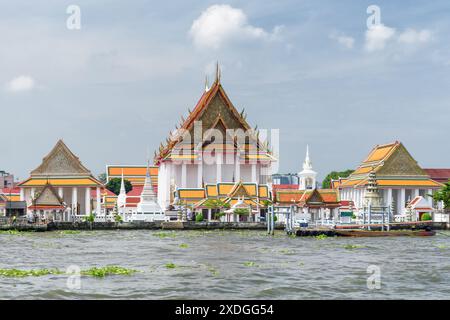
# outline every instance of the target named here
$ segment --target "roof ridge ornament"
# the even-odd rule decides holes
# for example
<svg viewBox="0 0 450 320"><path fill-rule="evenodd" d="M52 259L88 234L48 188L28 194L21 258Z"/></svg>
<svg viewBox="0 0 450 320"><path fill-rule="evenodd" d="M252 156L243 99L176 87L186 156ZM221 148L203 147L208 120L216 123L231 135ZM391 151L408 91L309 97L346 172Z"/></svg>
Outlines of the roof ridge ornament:
<svg viewBox="0 0 450 320"><path fill-rule="evenodd" d="M216 64L216 75L215 82L219 84L221 79L221 70L219 65L219 61L217 61Z"/></svg>
<svg viewBox="0 0 450 320"><path fill-rule="evenodd" d="M205 92L208 92L210 88L209 89L209 84L208 77L209 76L205 75Z"/></svg>

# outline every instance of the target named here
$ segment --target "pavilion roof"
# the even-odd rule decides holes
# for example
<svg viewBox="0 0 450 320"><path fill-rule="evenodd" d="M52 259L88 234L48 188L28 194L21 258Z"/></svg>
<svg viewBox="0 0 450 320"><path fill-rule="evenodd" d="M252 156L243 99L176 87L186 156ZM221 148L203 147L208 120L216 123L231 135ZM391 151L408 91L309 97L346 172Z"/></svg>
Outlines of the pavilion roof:
<svg viewBox="0 0 450 320"><path fill-rule="evenodd" d="M380 187L399 187L403 186L416 187L424 187L439 188L441 184L431 179L425 170L420 167L416 161L407 150L401 142L396 141L388 144L374 146L369 154L352 174L348 178L342 179L338 182L333 182L335 187L341 188L350 187L365 187L369 176L372 171L376 173L378 183Z"/></svg>

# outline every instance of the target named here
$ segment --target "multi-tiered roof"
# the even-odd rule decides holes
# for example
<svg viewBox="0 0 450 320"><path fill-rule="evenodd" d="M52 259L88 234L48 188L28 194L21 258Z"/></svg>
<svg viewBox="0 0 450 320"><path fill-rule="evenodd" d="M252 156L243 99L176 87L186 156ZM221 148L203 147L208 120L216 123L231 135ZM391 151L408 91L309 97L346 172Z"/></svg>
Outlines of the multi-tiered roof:
<svg viewBox="0 0 450 320"><path fill-rule="evenodd" d="M369 182L369 176L372 171L376 174L378 187L396 187L439 188L441 184L431 179L425 170L422 169L401 142L396 141L392 143L375 146L367 157L352 174L339 185L340 188L352 187L359 188L357 187L365 188Z"/></svg>
<svg viewBox="0 0 450 320"><path fill-rule="evenodd" d="M220 71L217 70L215 81L210 88L206 87L204 92L196 105L185 120L182 116L180 127L176 126L175 132L170 135L165 144L161 144L159 150L155 154L154 160L156 165L164 161L176 160L189 161L194 161L198 159L201 152L214 149L217 152L231 153L238 152L241 160L246 162L255 161L276 161L270 151L266 142L261 141L257 130L250 127L245 118L244 111L240 113L236 109L225 92L220 82ZM217 141L208 133L207 129L217 129L222 133L223 141ZM239 129L248 134L245 141L237 136L228 134L227 130L237 130ZM196 138L195 124L201 122L201 136Z"/></svg>

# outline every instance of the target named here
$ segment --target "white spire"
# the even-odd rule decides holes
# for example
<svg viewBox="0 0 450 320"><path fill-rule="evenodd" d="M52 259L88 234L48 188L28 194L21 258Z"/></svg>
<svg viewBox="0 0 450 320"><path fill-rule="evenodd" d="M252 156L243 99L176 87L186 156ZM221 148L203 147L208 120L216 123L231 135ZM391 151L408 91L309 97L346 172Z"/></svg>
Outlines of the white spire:
<svg viewBox="0 0 450 320"><path fill-rule="evenodd" d="M303 169L306 170L312 170L312 163L309 156L309 145L307 145L306 151L306 155L305 160L303 164Z"/></svg>
<svg viewBox="0 0 450 320"><path fill-rule="evenodd" d="M123 210L121 210L126 204L126 192L124 182L123 168L122 170L121 179L121 183L120 192L117 199L117 203L119 210L119 212L123 213Z"/></svg>
<svg viewBox="0 0 450 320"><path fill-rule="evenodd" d="M147 158L147 170L143 188L140 197L140 201L137 206L137 212L145 214L162 214L162 209L158 204L156 195L153 189L153 186L151 181L150 168L150 162Z"/></svg>
<svg viewBox="0 0 450 320"><path fill-rule="evenodd" d="M299 174L300 181L299 185L299 189L302 190L315 189L316 187L316 179L317 173L313 170L312 165L312 163L310 159L309 150L309 145L307 145L306 152L306 156L303 165L303 169Z"/></svg>
<svg viewBox="0 0 450 320"><path fill-rule="evenodd" d="M125 185L124 186L124 181L123 168L122 170L121 177L121 181L120 194L126 194Z"/></svg>
<svg viewBox="0 0 450 320"><path fill-rule="evenodd" d="M147 166L146 177L144 183L144 184L141 195L141 199L149 200L149 198L156 198L151 181L150 170L149 160L147 160Z"/></svg>

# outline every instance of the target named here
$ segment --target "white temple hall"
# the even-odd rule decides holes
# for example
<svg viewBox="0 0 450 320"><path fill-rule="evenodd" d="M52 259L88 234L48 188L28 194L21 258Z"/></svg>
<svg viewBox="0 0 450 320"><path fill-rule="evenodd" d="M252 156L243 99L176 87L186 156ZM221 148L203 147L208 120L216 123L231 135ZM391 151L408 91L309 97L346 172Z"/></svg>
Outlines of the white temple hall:
<svg viewBox="0 0 450 320"><path fill-rule="evenodd" d="M227 185L230 192L236 189L238 184L254 186L248 197L258 198L258 190L262 190L260 186L265 190L270 186L271 168L273 162L277 161L265 142L260 139L257 131L252 129L246 120L243 112L239 113L233 105L224 90L220 82L220 71L217 67L215 82L209 88L208 84L200 99L186 119L182 118L180 124L155 154L155 165L159 166L158 179L158 202L163 210L167 210L181 201L189 202L192 206L208 197L207 186ZM252 212L258 211L263 205L256 203L252 203ZM269 197L269 191L263 197ZM218 193L225 197L229 195Z"/></svg>
<svg viewBox="0 0 450 320"><path fill-rule="evenodd" d="M410 202L419 196L426 200L428 207L433 207L433 198L429 196L441 188L442 184L431 179L425 170L421 168L402 143L397 141L392 143L375 146L367 157L351 175L347 178L342 178L337 181L332 181L339 190L341 200L352 200L357 210L361 210L367 205L370 198L373 187L371 184L376 184L376 191L379 196L378 200L382 206L391 207L394 215L404 215Z"/></svg>
<svg viewBox="0 0 450 320"><path fill-rule="evenodd" d="M36 169L32 170L29 178L19 184L21 201L26 201L28 215L37 215L43 218L48 219L68 221L73 221L75 216L84 215L88 215L94 212L97 216L102 214L102 196L103 184L96 179L87 168L83 166L78 157L74 155L62 140L59 140L55 146Z"/></svg>

